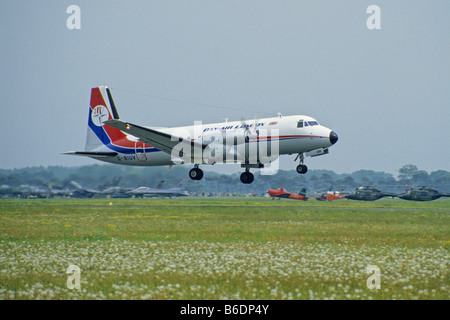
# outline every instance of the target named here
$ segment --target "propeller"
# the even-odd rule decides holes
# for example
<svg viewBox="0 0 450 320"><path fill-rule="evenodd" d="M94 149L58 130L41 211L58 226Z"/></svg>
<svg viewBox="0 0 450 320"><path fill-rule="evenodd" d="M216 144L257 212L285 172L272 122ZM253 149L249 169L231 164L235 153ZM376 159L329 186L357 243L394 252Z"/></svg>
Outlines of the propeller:
<svg viewBox="0 0 450 320"><path fill-rule="evenodd" d="M255 118L253 124L247 124L242 118L241 121L244 129L244 133L245 141L248 142L249 142L250 139L253 138L257 137L259 134L259 130L256 129L258 119L255 115Z"/></svg>

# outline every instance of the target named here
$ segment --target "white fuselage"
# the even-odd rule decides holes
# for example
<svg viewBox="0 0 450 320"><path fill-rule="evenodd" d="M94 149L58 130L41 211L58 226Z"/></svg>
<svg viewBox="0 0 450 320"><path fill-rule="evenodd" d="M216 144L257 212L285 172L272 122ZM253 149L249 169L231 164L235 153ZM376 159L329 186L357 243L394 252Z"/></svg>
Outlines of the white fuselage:
<svg viewBox="0 0 450 320"><path fill-rule="evenodd" d="M158 131L197 142L226 139L226 143L220 140L219 149L226 145L223 156L219 157L215 156L213 161L208 161L208 154L211 159L211 148L203 156L205 164L209 164L229 162L242 162L236 154L242 151L247 141L247 145L258 145L258 152L268 153L276 156L290 154L297 154L329 148L334 142L330 141L332 130L317 123L316 119L303 115L267 118L255 120L226 122L209 124L196 123L190 126L167 128L158 128ZM146 166L155 166L180 164L172 155L152 147L143 148L143 143L133 136L129 135L127 137L130 141L134 141L134 148L129 148L113 157L97 158L99 160L123 165ZM92 151L103 152L111 151L107 144ZM201 163L198 159L187 162L196 163ZM299 127L299 120L303 120L303 126ZM248 140L243 139L247 134ZM278 149L274 151L274 145Z"/></svg>

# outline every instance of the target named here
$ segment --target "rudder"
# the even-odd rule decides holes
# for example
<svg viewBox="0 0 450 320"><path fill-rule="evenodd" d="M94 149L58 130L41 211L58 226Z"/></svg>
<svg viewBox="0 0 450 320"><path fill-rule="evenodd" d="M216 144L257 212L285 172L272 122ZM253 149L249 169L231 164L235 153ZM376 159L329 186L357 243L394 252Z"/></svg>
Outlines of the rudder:
<svg viewBox="0 0 450 320"><path fill-rule="evenodd" d="M125 137L124 133L117 129L111 127L103 124L105 121L113 119L120 119L110 91L108 87L104 86L91 88L91 95L89 112L87 133L86 138L85 151L91 151L103 145L107 145L116 140Z"/></svg>

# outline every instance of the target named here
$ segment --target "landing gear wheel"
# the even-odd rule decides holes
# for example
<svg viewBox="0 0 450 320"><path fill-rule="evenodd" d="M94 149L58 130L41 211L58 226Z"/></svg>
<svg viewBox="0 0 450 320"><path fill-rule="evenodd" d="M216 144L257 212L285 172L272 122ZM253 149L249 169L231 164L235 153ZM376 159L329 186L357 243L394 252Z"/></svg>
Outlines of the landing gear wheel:
<svg viewBox="0 0 450 320"><path fill-rule="evenodd" d="M203 171L201 169L197 168L194 168L189 171L189 175L190 179L195 180L201 180L203 177Z"/></svg>
<svg viewBox="0 0 450 320"><path fill-rule="evenodd" d="M241 182L245 184L251 184L254 180L254 175L250 172L243 172L240 177Z"/></svg>
<svg viewBox="0 0 450 320"><path fill-rule="evenodd" d="M296 171L300 174L305 174L308 170L307 166L302 164L301 164L296 167Z"/></svg>

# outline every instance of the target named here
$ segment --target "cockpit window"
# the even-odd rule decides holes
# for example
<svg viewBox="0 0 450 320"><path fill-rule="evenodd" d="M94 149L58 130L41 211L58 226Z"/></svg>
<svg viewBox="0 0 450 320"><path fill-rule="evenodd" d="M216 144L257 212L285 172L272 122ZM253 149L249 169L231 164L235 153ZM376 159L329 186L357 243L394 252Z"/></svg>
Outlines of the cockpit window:
<svg viewBox="0 0 450 320"><path fill-rule="evenodd" d="M315 126L320 124L316 121L309 121L299 120L297 126L297 128L301 128L309 126Z"/></svg>

